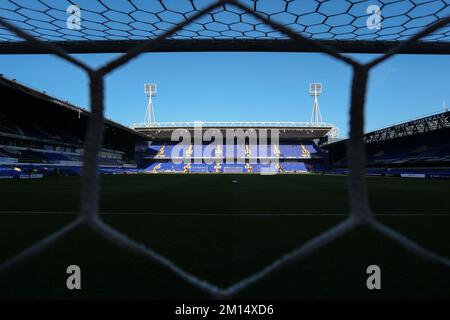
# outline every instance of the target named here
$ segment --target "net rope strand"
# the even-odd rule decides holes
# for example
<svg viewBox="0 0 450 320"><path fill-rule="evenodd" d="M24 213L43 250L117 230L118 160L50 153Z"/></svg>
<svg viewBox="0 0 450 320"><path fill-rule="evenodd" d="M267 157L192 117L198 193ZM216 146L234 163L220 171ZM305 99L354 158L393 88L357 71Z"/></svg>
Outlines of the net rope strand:
<svg viewBox="0 0 450 320"><path fill-rule="evenodd" d="M85 138L85 146L80 213L77 219L0 264L0 274L40 253L83 224L89 226L92 230L118 246L130 252L141 255L165 268L187 283L209 294L214 298L231 298L243 290L267 277L271 274L295 262L301 261L316 251L362 225L369 225L373 230L397 243L413 254L427 261L440 264L450 269L450 259L428 250L407 237L377 221L369 206L365 172L365 158L363 137L364 127L364 106L370 69L386 60L406 46L434 32L450 23L450 16L438 21L407 41L387 52L385 56L379 57L364 65L344 56L332 48L325 47L321 44L292 32L287 28L276 23L236 0L222 0L214 3L206 9L184 21L185 25L217 8L226 4L232 4L279 31L289 36L299 45L307 43L322 52L352 66L353 70L353 77L351 89L350 120L350 136L348 150L350 174L348 178L348 192L351 210L350 216L344 221L320 234L269 264L264 268L226 288L222 288L188 272L150 247L131 239L123 233L113 228L102 221L98 212L99 193L98 155L101 145L104 126L104 76L133 59L146 50L158 45L158 41L170 36L182 28L178 25L168 31L161 37L149 40L138 48L133 49L99 69L94 70L51 43L42 41L24 32L3 19L0 19L0 25L28 41L37 47L42 48L81 68L88 73L90 81L90 97L91 111Z"/></svg>
<svg viewBox="0 0 450 320"><path fill-rule="evenodd" d="M67 30L66 25L67 12L64 5L70 4L76 7L77 1L69 0L65 1L37 0L30 1L14 0L3 0L0 6L0 17L12 23L16 23L36 38L49 42L53 42L76 53L89 52L100 52L107 50L124 52L124 50L146 40L154 39L180 22L188 21L202 10L202 4L210 2L193 0L155 0L151 2L144 0L127 0L122 7L118 7L112 0L91 0L84 4L82 18L85 24L81 30ZM450 5L447 0L405 1L379 0L375 2L382 12L386 27L366 31L365 21L369 19L375 23L372 13L366 11L368 5L367 1L313 0L308 1L280 0L242 0L253 12L296 33L302 33L304 37L322 43L326 43L342 51L351 52L357 50L374 53L384 52L388 46L405 40L422 28L426 28L447 15ZM246 14L227 4L223 4L206 14L204 18L183 29L170 34L164 50L171 50L170 46L196 51L201 44L204 51L212 51L218 42L222 48L227 47L231 52L236 45L243 50L253 50L252 46L261 45L267 50L295 51L302 50L309 51L308 47L292 46L291 36L267 25L251 19ZM427 37L425 42L416 46L415 53L436 52L449 53L450 30L441 29ZM3 45L4 52L25 53L27 49L34 48L21 40L21 36L7 29L0 29L0 41ZM97 45L93 47L89 44L93 42ZM95 51L95 47L101 48Z"/></svg>

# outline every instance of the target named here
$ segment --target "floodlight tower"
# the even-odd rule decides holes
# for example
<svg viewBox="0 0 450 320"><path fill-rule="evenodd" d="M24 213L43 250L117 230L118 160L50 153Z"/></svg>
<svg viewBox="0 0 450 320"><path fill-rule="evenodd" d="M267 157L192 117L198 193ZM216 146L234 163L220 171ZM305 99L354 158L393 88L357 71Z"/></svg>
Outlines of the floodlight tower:
<svg viewBox="0 0 450 320"><path fill-rule="evenodd" d="M144 84L144 91L148 98L148 104L145 117L145 124L148 126L152 126L156 121L155 122L155 117L153 109L152 97L155 97L157 92L157 88L155 83L148 83Z"/></svg>
<svg viewBox="0 0 450 320"><path fill-rule="evenodd" d="M321 113L320 112L318 100L318 96L322 93L322 84L320 83L310 83L310 95L314 97L313 109L311 119L311 123L313 126L317 126L319 124L323 122Z"/></svg>

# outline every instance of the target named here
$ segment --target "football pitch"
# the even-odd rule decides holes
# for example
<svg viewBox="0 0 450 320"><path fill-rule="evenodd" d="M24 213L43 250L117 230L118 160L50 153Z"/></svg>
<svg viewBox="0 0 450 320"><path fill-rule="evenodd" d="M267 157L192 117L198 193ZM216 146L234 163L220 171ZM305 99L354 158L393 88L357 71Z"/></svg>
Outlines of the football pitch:
<svg viewBox="0 0 450 320"><path fill-rule="evenodd" d="M345 219L349 213L346 177L319 175L213 175L191 174L187 175L160 174L152 175L101 176L101 218L111 226L168 258L185 270L220 287L226 287L262 269L271 262ZM450 272L442 266L422 260L368 227L362 227L352 231L323 248L250 286L238 294L236 298L334 299L421 298L450 298ZM211 298L206 293L185 282L165 268L152 261L124 250L83 225L43 252L0 275L0 298L40 298L83 299L87 298L204 299ZM79 208L80 177L59 177L46 179L0 181L0 261L7 259L75 219ZM450 180L432 180L373 177L368 179L371 205L379 220L428 249L445 256L450 255ZM66 289L66 267L74 264L80 266L82 274L82 290ZM366 286L366 267L374 264L381 267L381 290L368 290Z"/></svg>

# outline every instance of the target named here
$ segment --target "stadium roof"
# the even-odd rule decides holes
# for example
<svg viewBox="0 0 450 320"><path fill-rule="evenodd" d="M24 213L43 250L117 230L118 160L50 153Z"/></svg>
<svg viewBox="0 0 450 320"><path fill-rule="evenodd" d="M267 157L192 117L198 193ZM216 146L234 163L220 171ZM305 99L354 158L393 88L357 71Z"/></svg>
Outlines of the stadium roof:
<svg viewBox="0 0 450 320"><path fill-rule="evenodd" d="M382 53L436 22L450 16L450 2L443 0L430 0L426 1L410 0L397 1L387 0L370 1L322 0L242 0L238 1L196 0L131 0L127 1L107 0L3 0L0 4L0 18L40 40L51 42L71 53L106 52L124 52L146 40L160 38L157 46L153 46L149 51L283 51L300 52L317 51L317 47L310 45L307 41L300 44L292 36L297 34L333 47L342 52ZM402 49L402 53L450 53L450 27L444 27ZM20 36L9 31L3 25L0 29L0 53L41 53L47 51L23 40ZM166 38L163 34L183 23L177 31ZM216 2L220 4L210 10L206 7ZM81 11L75 11L70 6L76 3ZM372 5L378 6L379 12Z"/></svg>
<svg viewBox="0 0 450 320"><path fill-rule="evenodd" d="M12 88L26 95L35 97L39 99L55 105L59 106L65 110L72 112L77 113L81 116L85 117L89 117L90 111L80 107L78 107L70 103L51 96L46 93L29 87L22 84L18 82L14 79L13 80L5 78L3 75L0 75L0 86L4 86ZM147 136L129 128L111 120L105 118L105 127L109 126L120 130L136 136L136 137L147 139L149 138Z"/></svg>

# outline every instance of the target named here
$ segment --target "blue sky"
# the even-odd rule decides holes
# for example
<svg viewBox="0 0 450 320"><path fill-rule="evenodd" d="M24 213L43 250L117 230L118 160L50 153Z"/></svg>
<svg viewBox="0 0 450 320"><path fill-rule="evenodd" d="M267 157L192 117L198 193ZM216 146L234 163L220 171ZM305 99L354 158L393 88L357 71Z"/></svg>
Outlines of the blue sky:
<svg viewBox="0 0 450 320"><path fill-rule="evenodd" d="M309 82L322 82L324 89L319 101L324 121L333 123L341 129L341 137L347 136L348 109L350 94L351 68L322 54L289 53L153 53L142 55L134 61L110 74L106 79L106 116L125 125L143 121L146 107L146 97L142 89L145 82L157 82L158 94L154 101L157 121L237 121L241 120L256 121L309 121L312 109L312 99L308 93ZM432 112L441 110L444 99L450 103L450 57L442 55L398 55L371 71L367 103L366 128L370 130ZM76 68L58 58L48 55L1 55L0 60L0 73L23 83L80 106L88 107L88 83L86 75ZM116 56L112 54L75 55L92 66L99 66ZM375 55L353 55L363 62L372 59Z"/></svg>

